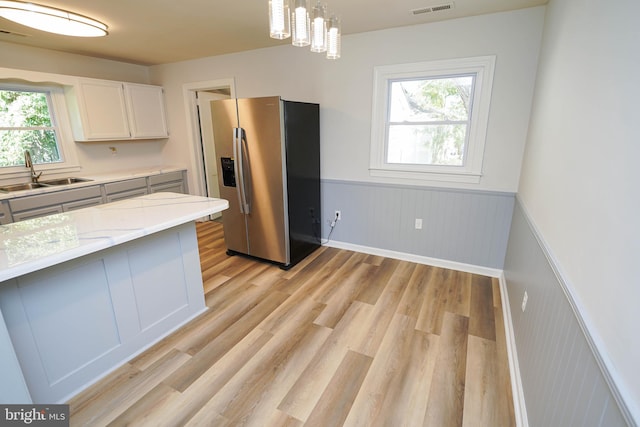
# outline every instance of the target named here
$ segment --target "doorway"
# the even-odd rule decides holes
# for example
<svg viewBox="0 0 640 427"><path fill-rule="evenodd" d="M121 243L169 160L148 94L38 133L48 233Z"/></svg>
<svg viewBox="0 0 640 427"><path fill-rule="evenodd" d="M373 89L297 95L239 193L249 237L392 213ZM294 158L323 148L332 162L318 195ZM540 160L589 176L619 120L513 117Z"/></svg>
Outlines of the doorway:
<svg viewBox="0 0 640 427"><path fill-rule="evenodd" d="M218 181L217 182L218 169L216 160L210 109L210 101L235 97L234 79L223 79L211 81L188 83L183 86L183 90L187 113L189 138L191 142L189 149L191 153L191 169L192 175L190 179L190 186L192 194L219 198Z"/></svg>
<svg viewBox="0 0 640 427"><path fill-rule="evenodd" d="M217 158L215 152L215 146L213 134L213 129L211 117L211 101L231 98L229 90L223 89L218 89L209 91L197 91L196 95L200 128L201 149L203 154L203 171L207 197L219 198L220 194L218 186L218 177ZM221 213L217 213L210 216L211 220L221 218Z"/></svg>

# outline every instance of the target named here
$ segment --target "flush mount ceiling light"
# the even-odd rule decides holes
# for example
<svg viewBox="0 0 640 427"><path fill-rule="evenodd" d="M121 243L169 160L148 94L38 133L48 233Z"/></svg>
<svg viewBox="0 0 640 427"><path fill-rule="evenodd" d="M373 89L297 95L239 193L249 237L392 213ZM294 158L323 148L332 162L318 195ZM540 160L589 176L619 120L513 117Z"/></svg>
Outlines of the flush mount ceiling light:
<svg viewBox="0 0 640 427"><path fill-rule="evenodd" d="M107 25L87 17L67 11L40 5L18 1L0 1L0 16L20 24L44 31L64 35L80 37L98 37L107 35Z"/></svg>
<svg viewBox="0 0 640 427"><path fill-rule="evenodd" d="M308 0L293 0L294 10L290 12L290 0L269 0L270 37L281 40L292 36L292 45L297 46L310 46L311 52L325 53L328 59L340 59L341 41L341 35L340 20L335 14L328 18L326 5L317 0L316 4L311 8Z"/></svg>

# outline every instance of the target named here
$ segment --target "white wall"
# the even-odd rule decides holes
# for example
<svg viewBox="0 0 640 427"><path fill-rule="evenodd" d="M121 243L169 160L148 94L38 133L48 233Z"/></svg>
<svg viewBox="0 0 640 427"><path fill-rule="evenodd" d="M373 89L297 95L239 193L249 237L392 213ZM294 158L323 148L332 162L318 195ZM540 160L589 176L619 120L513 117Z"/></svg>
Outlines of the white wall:
<svg viewBox="0 0 640 427"><path fill-rule="evenodd" d="M163 154L166 159L176 159L182 163L189 162L191 153L186 149L187 121L183 98L183 84L225 78L235 78L237 97L280 95L286 99L317 102L321 105L322 178L327 179L378 182L368 174L373 80L373 67L379 65L494 54L497 58L483 176L480 184L455 184L459 187L516 192L526 136L543 23L544 7L521 10L367 33L343 37L342 58L337 61L330 61L307 50L288 45L236 54L155 66L150 69L152 79L166 88L172 136Z"/></svg>
<svg viewBox="0 0 640 427"><path fill-rule="evenodd" d="M164 87L170 128L170 139L163 152L165 163L189 165L189 188L191 193L205 195L196 181L194 170L196 166L193 142L190 138L188 116L184 96L184 84L192 86L196 83L224 79L233 79L235 83L237 97L254 97L279 95L286 99L300 101L317 102L321 86L310 80L316 73L316 68L320 67L324 59L307 51L294 50L292 46L262 49L244 53L226 55L151 67L151 77L154 82Z"/></svg>
<svg viewBox="0 0 640 427"><path fill-rule="evenodd" d="M148 76L148 67L86 56L66 53L5 42L0 42L0 67L12 68L60 74L73 75L95 78L126 81L138 83L149 83Z"/></svg>
<svg viewBox="0 0 640 427"><path fill-rule="evenodd" d="M16 69L16 77L20 77L20 70L25 70L67 75L140 83L152 83L149 79L149 67L79 55L65 53L4 42L0 42L0 67ZM138 141L134 142L103 142L81 143L75 144L78 160L83 169L82 173L104 172L159 165L163 162L162 151L165 141ZM115 146L118 152L117 156L112 156L109 146Z"/></svg>
<svg viewBox="0 0 640 427"><path fill-rule="evenodd" d="M640 372L637 365L640 358L640 309L640 275L638 265L640 258L640 167L636 164L640 156L638 106L640 87L637 83L637 72L640 65L640 26L636 23L640 12L640 3L636 0L621 0L613 7L608 1L552 0L548 6L533 109L519 192L521 199L541 233L575 298L590 330L636 418L640 420Z"/></svg>

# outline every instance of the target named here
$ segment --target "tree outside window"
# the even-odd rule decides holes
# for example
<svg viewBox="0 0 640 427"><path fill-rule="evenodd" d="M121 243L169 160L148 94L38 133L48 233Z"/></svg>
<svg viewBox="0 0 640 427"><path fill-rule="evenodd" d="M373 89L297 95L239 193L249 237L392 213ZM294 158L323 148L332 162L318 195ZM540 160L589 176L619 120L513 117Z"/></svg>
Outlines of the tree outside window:
<svg viewBox="0 0 640 427"><path fill-rule="evenodd" d="M464 166L470 115L470 104L474 81L474 75L426 79L390 81L390 103L387 136L387 163Z"/></svg>
<svg viewBox="0 0 640 427"><path fill-rule="evenodd" d="M30 151L33 162L37 164L53 163L62 162L61 151L58 144L57 130L52 112L50 96L47 92L19 90L11 90L1 89L0 94L0 167L8 167L24 165L24 150Z"/></svg>

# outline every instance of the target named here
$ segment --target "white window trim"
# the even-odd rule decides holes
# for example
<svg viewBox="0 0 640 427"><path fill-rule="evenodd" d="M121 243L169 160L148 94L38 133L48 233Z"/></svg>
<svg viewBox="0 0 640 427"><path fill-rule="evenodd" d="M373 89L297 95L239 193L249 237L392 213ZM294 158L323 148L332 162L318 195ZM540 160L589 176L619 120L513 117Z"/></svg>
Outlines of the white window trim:
<svg viewBox="0 0 640 427"><path fill-rule="evenodd" d="M490 106L495 65L495 55L466 58L432 61L415 63L380 66L374 68L374 79L371 136L370 176L409 179L419 181L442 181L462 183L479 183L482 175L482 166ZM386 163L386 126L388 118L389 100L389 82L396 79L429 78L460 74L476 74L471 115L471 125L468 131L468 142L465 155L465 162L463 166L392 164Z"/></svg>
<svg viewBox="0 0 640 427"><path fill-rule="evenodd" d="M49 92L53 110L51 113L58 131L57 135L60 153L62 161L48 164L40 164L34 165L36 172L43 172L43 176L49 174L68 173L80 171L80 167L77 159L76 150L67 109L64 91L62 86L51 84L20 83L8 82L0 80L0 88L7 90L25 90L40 91L44 90ZM0 180L12 180L19 178L30 177L30 173L25 166L17 166L13 167L0 167Z"/></svg>

